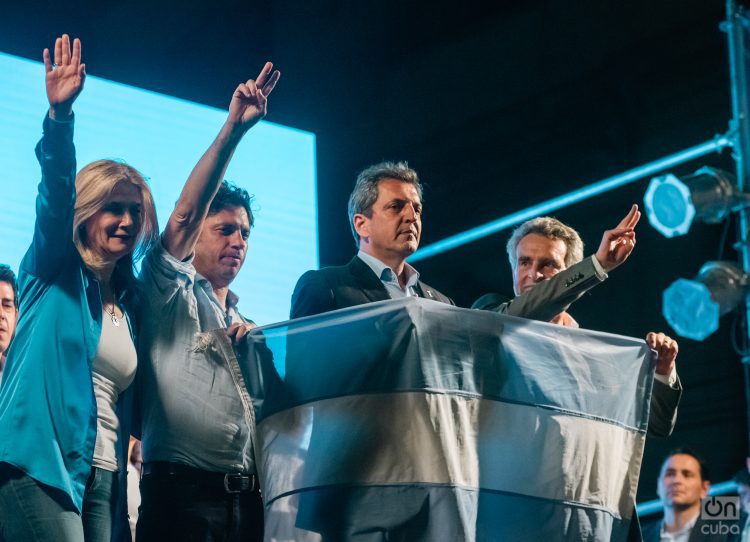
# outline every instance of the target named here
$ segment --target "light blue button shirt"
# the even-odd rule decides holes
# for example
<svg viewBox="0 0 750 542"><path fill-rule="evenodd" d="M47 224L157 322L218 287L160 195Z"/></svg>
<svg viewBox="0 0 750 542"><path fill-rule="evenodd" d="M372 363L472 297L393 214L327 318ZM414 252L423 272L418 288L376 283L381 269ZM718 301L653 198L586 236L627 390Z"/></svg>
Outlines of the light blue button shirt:
<svg viewBox="0 0 750 542"><path fill-rule="evenodd" d="M392 299L396 299L406 297L420 297L416 288L419 280L419 273L409 264L405 262L404 269L407 278L405 288L402 289L396 274L390 267L378 259L360 250L357 255L360 259L370 267L375 274L383 283L389 295Z"/></svg>
<svg viewBox="0 0 750 542"><path fill-rule="evenodd" d="M235 305L237 297L230 293L227 298L228 311L224 310L214 295L211 284L195 270L191 259L184 261L173 258L160 243L144 259L141 276L148 303L144 311L141 328L139 358L140 393L138 399L142 412L143 462L162 461L180 462L203 470L227 472L253 472L255 468L249 422L245 417L242 401L228 364L231 360L220 363L208 358L201 348L200 334L215 329L224 329L233 323L245 321L237 311Z"/></svg>

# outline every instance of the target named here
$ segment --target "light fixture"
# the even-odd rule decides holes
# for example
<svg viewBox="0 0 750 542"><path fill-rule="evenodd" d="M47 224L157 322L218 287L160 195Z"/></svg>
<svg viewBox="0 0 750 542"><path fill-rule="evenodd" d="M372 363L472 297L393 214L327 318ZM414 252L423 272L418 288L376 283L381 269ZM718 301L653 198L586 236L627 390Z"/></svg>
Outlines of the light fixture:
<svg viewBox="0 0 750 542"><path fill-rule="evenodd" d="M652 226L665 236L670 237L686 234L695 219L710 223L720 222L731 212L750 205L750 196L737 190L734 176L724 171L709 167L702 167L693 174L682 179L672 174L653 177L644 196L644 204L647 216Z"/></svg>
<svg viewBox="0 0 750 542"><path fill-rule="evenodd" d="M736 263L728 261L712 261L704 264L694 279L679 279L672 283L663 293L663 315L678 335L699 341L703 340L718 329L720 317L735 308L745 296L748 282L748 277Z"/></svg>

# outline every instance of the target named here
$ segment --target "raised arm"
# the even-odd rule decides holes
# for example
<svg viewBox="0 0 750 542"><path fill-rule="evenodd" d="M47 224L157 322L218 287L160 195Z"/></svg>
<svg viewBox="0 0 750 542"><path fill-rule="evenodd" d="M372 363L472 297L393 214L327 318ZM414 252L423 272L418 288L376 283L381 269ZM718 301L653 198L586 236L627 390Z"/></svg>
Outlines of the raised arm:
<svg viewBox="0 0 750 542"><path fill-rule="evenodd" d="M186 258L192 253L211 202L220 185L227 167L237 146L246 132L267 114L267 98L274 88L280 76L280 72L273 69L272 63L267 62L255 81L251 79L237 87L231 99L228 116L218 135L191 172L163 234L163 240L166 250L174 257L181 260Z"/></svg>
<svg viewBox="0 0 750 542"><path fill-rule="evenodd" d="M85 65L81 63L81 44L78 39L74 39L72 50L69 35L64 35L56 40L54 50L54 66L48 49L44 49L45 80L49 109L43 124L43 136L36 148L36 154L41 167L42 175L36 202L36 223L31 246L20 265L27 273L42 278L47 278L55 274L72 248L72 227L74 211L76 162L73 141L73 124L72 107L75 100L83 89L85 78Z"/></svg>
<svg viewBox="0 0 750 542"><path fill-rule="evenodd" d="M515 316L545 321L549 321L568 308L586 292L606 279L608 273L623 263L631 254L635 246L635 228L641 216L637 205L633 205L628 213L615 228L604 232L599 248L593 257L588 257L551 277L538 283L530 290L519 295L509 302L504 302L497 294L487 294L476 301L471 308L495 311Z"/></svg>
<svg viewBox="0 0 750 542"><path fill-rule="evenodd" d="M590 256L548 279L538 283L530 290L517 296L509 302L491 305L491 295L484 296L475 302L472 308L491 310L514 316L544 321L550 321L557 315L566 310L588 291L605 280L608 276L596 268Z"/></svg>

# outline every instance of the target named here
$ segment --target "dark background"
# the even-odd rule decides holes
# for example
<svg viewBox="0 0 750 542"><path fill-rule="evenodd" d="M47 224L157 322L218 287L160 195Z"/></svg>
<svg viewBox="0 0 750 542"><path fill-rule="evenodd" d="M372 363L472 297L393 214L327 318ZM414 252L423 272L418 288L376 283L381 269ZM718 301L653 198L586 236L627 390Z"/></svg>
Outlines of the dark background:
<svg viewBox="0 0 750 542"><path fill-rule="evenodd" d="M423 245L704 141L726 131L731 112L725 35L718 28L724 17L724 2L709 0L450 2L367 1L259 2L223 0L172 3L161 0L117 2L5 3L0 10L0 50L36 60L62 31L81 38L89 74L224 108L237 83L255 75L264 60L271 58L284 74L270 101L268 120L312 131L317 135L319 220L321 265L342 264L355 253L346 217L346 200L358 170L383 159L408 160L426 184ZM741 467L747 454L747 418L741 364L731 345L732 316L726 316L719 331L703 342L681 339L678 369L685 389L676 431L668 440L648 439L638 500L653 498L660 460L668 449L680 445L696 446L709 460L716 481L726 480ZM721 248L722 225L694 225L688 236L668 241L643 219L638 229L638 245L631 259L591 294L576 304L573 313L583 327L641 337L652 329L672 333L661 315L661 292L676 278L693 276L704 261L717 258L722 247L725 258L733 259L734 226ZM466 307L488 290L512 295L510 271L504 251L506 231L417 264L425 280ZM591 252L597 247L603 230L615 226L633 201L641 204L648 178L553 214L578 229ZM705 163L733 169L728 152L675 168L672 172L686 175ZM265 181L249 177L235 180L247 186Z"/></svg>

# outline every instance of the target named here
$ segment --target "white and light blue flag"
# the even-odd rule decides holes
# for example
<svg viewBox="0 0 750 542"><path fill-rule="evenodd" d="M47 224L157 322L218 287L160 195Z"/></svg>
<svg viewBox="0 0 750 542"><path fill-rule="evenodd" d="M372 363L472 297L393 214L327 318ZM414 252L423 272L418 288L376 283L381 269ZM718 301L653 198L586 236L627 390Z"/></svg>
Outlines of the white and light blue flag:
<svg viewBox="0 0 750 542"><path fill-rule="evenodd" d="M648 419L654 360L643 340L564 327L481 311L462 309L428 300L408 298L365 305L260 328L237 353L253 403L256 427L256 458L266 511L266 541L495 541L626 540L632 517Z"/></svg>

